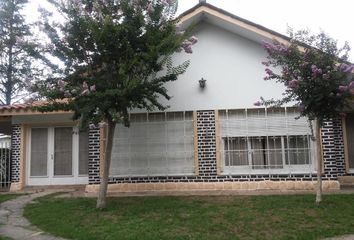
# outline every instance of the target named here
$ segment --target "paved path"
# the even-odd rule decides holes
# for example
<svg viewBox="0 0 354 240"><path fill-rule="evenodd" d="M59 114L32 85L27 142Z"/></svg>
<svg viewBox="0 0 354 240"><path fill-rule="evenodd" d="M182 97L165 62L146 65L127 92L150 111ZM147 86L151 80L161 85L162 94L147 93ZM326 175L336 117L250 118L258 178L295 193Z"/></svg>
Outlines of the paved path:
<svg viewBox="0 0 354 240"><path fill-rule="evenodd" d="M0 205L0 236L6 236L16 240L65 240L62 238L55 237L43 232L29 223L29 221L23 217L23 209L25 205L31 202L35 198L44 196L53 192L46 191L44 192L34 193L18 197L18 198L11 200L5 202Z"/></svg>

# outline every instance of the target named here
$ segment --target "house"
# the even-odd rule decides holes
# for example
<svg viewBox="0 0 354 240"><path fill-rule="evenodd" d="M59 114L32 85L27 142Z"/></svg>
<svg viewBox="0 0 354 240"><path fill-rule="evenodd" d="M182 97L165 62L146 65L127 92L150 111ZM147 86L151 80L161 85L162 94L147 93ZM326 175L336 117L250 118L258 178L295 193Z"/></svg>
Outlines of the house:
<svg viewBox="0 0 354 240"><path fill-rule="evenodd" d="M296 108L289 106L281 108L271 108L255 107L253 103L261 96L268 98L279 98L284 89L277 84L263 81L264 69L261 63L267 55L261 46L261 42L276 39L285 44L289 39L285 36L234 15L202 1L181 15L181 23L183 27L195 23L195 34L199 40L192 55L176 54L173 61L180 62L190 59L191 63L185 74L181 76L178 81L166 84L169 92L173 97L167 104L171 107L165 112L148 112L134 111L130 112L131 128L117 126L115 135L110 173L109 191L137 191L230 190L234 189L253 190L257 189L298 190L309 190L314 188L316 181L316 171L323 171L323 185L325 190L339 190L339 178L354 175L354 115L328 121L321 130L322 136L320 148L310 140L311 132L306 118L295 119L299 114ZM91 129L87 132L79 132L78 123L71 120L72 113L68 112L39 113L31 109L29 104L19 104L0 107L0 115L4 122L12 122L12 181L11 190L16 191L28 186L45 185L62 185L85 184L87 192L96 192L100 181L101 163L104 155L105 131L104 127ZM322 169L316 169L316 161L319 153L323 160Z"/></svg>

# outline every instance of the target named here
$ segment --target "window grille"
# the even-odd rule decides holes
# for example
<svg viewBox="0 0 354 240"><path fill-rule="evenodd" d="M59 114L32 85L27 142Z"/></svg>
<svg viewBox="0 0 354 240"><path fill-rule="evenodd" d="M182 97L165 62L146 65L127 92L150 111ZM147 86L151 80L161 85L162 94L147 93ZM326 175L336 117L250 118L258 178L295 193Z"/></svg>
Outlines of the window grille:
<svg viewBox="0 0 354 240"><path fill-rule="evenodd" d="M270 109L259 109L225 110L219 111L220 136L221 140L222 172L225 174L250 173L299 173L311 172L315 169L313 165L314 153L313 144L310 138L311 131L308 124L307 119L303 118L298 119L299 114L295 108L272 108Z"/></svg>
<svg viewBox="0 0 354 240"><path fill-rule="evenodd" d="M161 113L143 113L130 115L131 126L129 128L117 124L112 151L112 159L110 171L110 176L138 176L161 175L188 175L194 173L194 144L193 121L193 116L192 112L166 112Z"/></svg>

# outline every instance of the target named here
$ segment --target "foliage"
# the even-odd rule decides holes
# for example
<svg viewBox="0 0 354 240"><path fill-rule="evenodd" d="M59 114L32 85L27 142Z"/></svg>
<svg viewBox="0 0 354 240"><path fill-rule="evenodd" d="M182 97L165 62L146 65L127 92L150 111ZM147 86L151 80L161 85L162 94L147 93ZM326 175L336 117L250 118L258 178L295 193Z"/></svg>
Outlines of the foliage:
<svg viewBox="0 0 354 240"><path fill-rule="evenodd" d="M26 23L21 12L28 1L26 0L2 0L0 3L0 104L4 104L8 105L14 102L22 100L25 96L29 95L24 91L29 89L30 84L41 75L43 69L38 68L38 63L44 61L48 63L42 52L43 52L43 48L36 43L30 30L30 26Z"/></svg>
<svg viewBox="0 0 354 240"><path fill-rule="evenodd" d="M161 97L170 98L164 85L167 82L176 80L178 75L185 71L189 63L185 62L177 66L173 66L171 56L174 52L184 50L191 54L191 46L198 40L193 37L186 39L186 33L177 27L174 17L178 2L171 0L124 0L120 1L108 0L89 1L85 0L50 0L66 20L62 23L52 22L50 13L42 9L44 29L52 44L52 54L63 62L66 66L56 76L38 84L36 90L50 102L47 106L38 108L42 111L71 110L75 112L74 119L81 119L84 127L90 122L96 124L104 120L111 122L123 122L129 126L128 113L130 109L139 108L163 110L167 107L158 102Z"/></svg>
<svg viewBox="0 0 354 240"><path fill-rule="evenodd" d="M209 197L205 196L183 197L129 197L109 198L107 209L103 211L95 209L94 199L86 198L40 198L36 203L25 206L24 215L29 221L41 229L55 235L69 239L97 240L103 239L231 239L321 239L346 234L353 234L354 224L354 194L349 194L327 195L322 205L318 207L313 204L313 195L251 196L219 196Z"/></svg>
<svg viewBox="0 0 354 240"><path fill-rule="evenodd" d="M326 119L337 117L345 112L349 107L349 102L354 93L354 81L353 74L354 66L347 62L348 58L349 47L346 43L343 47L339 48L337 42L324 33L314 35L304 30L296 32L290 31L290 44L282 43L275 40L272 43L264 42L263 45L268 54L267 61L262 63L268 67L273 67L273 70L269 68L265 69L267 76L263 79L268 80L274 80L285 85L286 89L281 100L264 100L257 102L256 105L264 104L267 105L281 105L287 103L294 103L298 105L302 116L306 116L311 120L317 119L321 123Z"/></svg>
<svg viewBox="0 0 354 240"><path fill-rule="evenodd" d="M11 200L18 197L22 195L23 194L0 194L0 203L2 203L6 201Z"/></svg>

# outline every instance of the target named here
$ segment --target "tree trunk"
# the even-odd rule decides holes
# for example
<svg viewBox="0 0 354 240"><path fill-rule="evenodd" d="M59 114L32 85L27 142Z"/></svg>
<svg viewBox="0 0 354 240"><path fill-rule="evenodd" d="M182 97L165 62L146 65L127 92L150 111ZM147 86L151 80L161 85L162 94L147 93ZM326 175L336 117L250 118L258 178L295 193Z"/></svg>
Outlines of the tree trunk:
<svg viewBox="0 0 354 240"><path fill-rule="evenodd" d="M317 121L316 124L316 133L317 151L317 177L316 196L316 204L318 205L321 203L322 199L322 154L321 147L322 149L321 136L321 127L319 121Z"/></svg>
<svg viewBox="0 0 354 240"><path fill-rule="evenodd" d="M97 201L96 208L103 209L106 207L106 199L107 191L109 176L109 172L111 160L113 142L115 127L116 127L116 123L109 119L108 124L108 133L106 141L105 152L103 165L103 169L101 178L99 191Z"/></svg>

